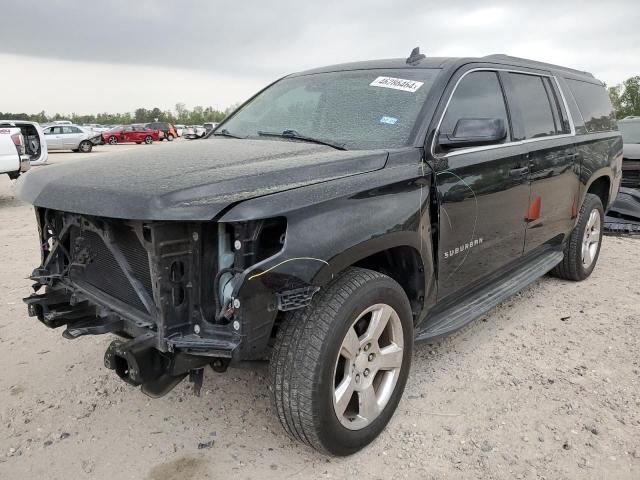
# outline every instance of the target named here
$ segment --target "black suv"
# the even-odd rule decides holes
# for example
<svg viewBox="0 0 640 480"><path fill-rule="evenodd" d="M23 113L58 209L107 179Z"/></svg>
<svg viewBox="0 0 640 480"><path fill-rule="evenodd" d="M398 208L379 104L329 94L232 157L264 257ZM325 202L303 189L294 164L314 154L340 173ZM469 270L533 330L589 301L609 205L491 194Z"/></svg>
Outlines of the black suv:
<svg viewBox="0 0 640 480"><path fill-rule="evenodd" d="M109 332L122 336L109 346L103 361L124 380L152 396L162 396L188 375L198 392L205 365L221 371L238 362L269 359L275 409L284 428L297 439L319 450L339 455L354 453L381 433L396 408L408 378L414 342L430 341L457 330L547 272L575 282L587 278L595 267L601 246L603 213L619 189L623 146L604 85L588 73L498 54L480 58L426 58L415 50L409 58L372 61L327 67L290 75L265 88L234 112L205 141L188 143L167 151L137 151L98 162L56 166L27 174L18 184L20 198L35 204L42 246L42 264L31 274L37 292L25 299L30 313L50 328L63 326L66 339Z"/></svg>

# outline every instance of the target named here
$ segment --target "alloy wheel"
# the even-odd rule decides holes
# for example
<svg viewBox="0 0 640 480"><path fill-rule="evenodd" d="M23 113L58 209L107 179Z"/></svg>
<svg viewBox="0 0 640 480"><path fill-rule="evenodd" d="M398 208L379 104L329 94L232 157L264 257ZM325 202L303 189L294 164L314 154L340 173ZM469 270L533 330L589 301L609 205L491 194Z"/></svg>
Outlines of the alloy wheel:
<svg viewBox="0 0 640 480"><path fill-rule="evenodd" d="M582 264L585 269L589 268L595 259L601 239L601 221L599 211L595 209L591 211L583 236L582 245Z"/></svg>
<svg viewBox="0 0 640 480"><path fill-rule="evenodd" d="M402 324L396 311L388 304L377 304L368 308L360 314L349 328L341 345L334 371L333 406L338 419L343 426L351 430L359 430L371 424L383 411L394 391L402 367L404 352L404 344Z"/></svg>

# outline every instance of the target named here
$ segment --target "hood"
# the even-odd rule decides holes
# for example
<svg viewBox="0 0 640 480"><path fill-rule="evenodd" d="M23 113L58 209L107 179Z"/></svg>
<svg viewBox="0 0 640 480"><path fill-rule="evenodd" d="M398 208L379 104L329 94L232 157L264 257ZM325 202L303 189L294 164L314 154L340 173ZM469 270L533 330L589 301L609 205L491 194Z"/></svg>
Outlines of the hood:
<svg viewBox="0 0 640 480"><path fill-rule="evenodd" d="M36 206L89 215L140 220L211 220L229 205L251 198L376 170L385 167L387 151L339 151L330 147L295 141L277 140L216 138L159 148L152 145L100 157L41 168L29 172L17 182L16 191L19 198Z"/></svg>
<svg viewBox="0 0 640 480"><path fill-rule="evenodd" d="M631 160L640 160L640 144L629 144L623 144L623 158Z"/></svg>

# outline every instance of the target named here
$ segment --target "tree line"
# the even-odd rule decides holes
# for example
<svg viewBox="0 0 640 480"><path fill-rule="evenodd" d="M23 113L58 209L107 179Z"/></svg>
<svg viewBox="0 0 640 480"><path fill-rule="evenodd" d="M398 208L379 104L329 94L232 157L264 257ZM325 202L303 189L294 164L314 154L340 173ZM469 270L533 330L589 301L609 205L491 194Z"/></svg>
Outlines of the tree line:
<svg viewBox="0 0 640 480"><path fill-rule="evenodd" d="M640 116L640 75L636 75L626 80L621 84L614 86L608 87L609 95L618 119L624 118L628 116Z"/></svg>
<svg viewBox="0 0 640 480"><path fill-rule="evenodd" d="M64 114L58 113L50 115L43 111L35 114L0 112L0 120L14 119L46 123L61 120L69 120L76 124L105 124L109 125L139 123L148 123L154 121L167 121L175 124L194 125L201 125L206 122L219 122L227 116L237 105L221 110L210 107L196 106L189 110L184 103L177 103L174 110L162 110L156 107L151 109L139 108L133 112L117 113L100 113L93 115Z"/></svg>

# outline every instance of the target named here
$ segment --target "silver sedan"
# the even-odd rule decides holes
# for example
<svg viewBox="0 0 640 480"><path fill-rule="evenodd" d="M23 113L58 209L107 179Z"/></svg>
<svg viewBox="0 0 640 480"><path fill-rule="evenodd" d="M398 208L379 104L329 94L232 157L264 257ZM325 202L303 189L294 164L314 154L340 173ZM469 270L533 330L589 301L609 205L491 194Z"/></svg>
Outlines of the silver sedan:
<svg viewBox="0 0 640 480"><path fill-rule="evenodd" d="M93 146L99 144L101 140L101 134L75 125L53 125L43 129L49 152L50 150L71 150L76 152L80 151L86 153L91 152Z"/></svg>

